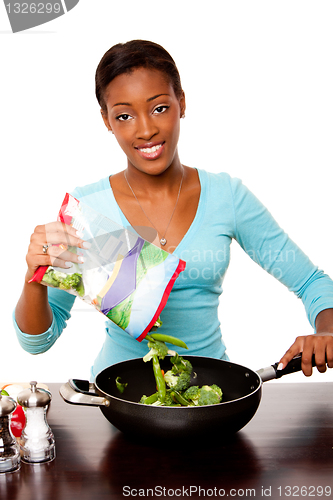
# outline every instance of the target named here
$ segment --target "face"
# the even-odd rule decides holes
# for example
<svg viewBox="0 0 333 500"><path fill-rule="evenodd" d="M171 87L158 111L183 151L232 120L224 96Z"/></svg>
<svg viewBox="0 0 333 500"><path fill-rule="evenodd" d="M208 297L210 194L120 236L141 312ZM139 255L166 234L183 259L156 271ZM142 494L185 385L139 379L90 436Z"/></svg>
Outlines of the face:
<svg viewBox="0 0 333 500"><path fill-rule="evenodd" d="M172 84L168 82L166 77L162 72L144 68L139 68L128 74L119 75L109 84L105 98L107 109L107 114L102 112L103 119L107 128L113 132L120 146L128 158L128 166L149 174L156 175L163 172L178 160L177 146L180 132L180 118L185 110L185 100L184 96L179 100L175 95Z"/></svg>

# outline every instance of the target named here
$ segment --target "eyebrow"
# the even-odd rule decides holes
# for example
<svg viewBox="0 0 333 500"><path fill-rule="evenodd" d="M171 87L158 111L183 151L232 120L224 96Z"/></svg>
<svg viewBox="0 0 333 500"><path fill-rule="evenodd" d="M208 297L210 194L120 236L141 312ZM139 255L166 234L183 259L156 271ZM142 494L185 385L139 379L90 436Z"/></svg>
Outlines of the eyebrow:
<svg viewBox="0 0 333 500"><path fill-rule="evenodd" d="M158 94L156 95L151 97L146 100L146 102L150 102L154 100L159 97L164 95L168 96L171 94ZM121 102L114 104L112 107L124 105L127 106L131 106L131 103L127 102Z"/></svg>

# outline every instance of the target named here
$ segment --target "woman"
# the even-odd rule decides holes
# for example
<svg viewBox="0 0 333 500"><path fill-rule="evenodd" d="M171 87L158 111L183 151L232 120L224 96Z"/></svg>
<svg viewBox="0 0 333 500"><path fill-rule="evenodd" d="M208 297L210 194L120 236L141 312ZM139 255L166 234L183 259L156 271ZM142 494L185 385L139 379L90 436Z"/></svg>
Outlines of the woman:
<svg viewBox="0 0 333 500"><path fill-rule="evenodd" d="M127 157L126 170L87 186L75 190L72 194L99 212L125 226L129 224L140 232L143 226L153 231L152 242L186 261L186 269L177 280L161 317L163 324L161 331L181 337L189 347L188 354L196 354L227 359L217 314L223 279L229 263L230 243L234 237L251 257L302 299L310 321L316 334L298 337L280 361L280 369L302 350L302 369L305 375L312 375L311 359L314 352L318 371L326 371L325 355L328 367L333 367L333 283L330 278L316 268L280 228L262 204L236 179L231 179L226 173L214 174L181 165L177 148L181 120L185 112L185 98L177 68L171 56L160 46L151 42L135 40L111 48L103 57L96 71L96 93L105 125L113 134ZM38 353L49 349L60 335L69 317L74 297L60 290L50 289L29 280L40 265L53 265L69 268L78 257L59 246L68 244L84 248L85 244L80 233L58 222L53 222L36 228L32 235L27 257L28 268L23 291L15 312L17 335L22 346L31 353ZM107 320L105 343L94 364L92 376L117 361L142 356L147 352L145 341L139 343L111 322Z"/></svg>

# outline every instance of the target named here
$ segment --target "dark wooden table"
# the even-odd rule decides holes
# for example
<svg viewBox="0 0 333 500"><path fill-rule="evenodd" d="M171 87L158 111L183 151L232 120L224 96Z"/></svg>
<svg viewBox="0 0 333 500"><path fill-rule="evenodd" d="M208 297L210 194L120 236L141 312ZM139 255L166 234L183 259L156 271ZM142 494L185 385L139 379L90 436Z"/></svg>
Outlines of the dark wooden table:
<svg viewBox="0 0 333 500"><path fill-rule="evenodd" d="M163 447L156 444L136 442L128 438L112 426L104 417L98 408L69 405L62 400L58 393L60 384L49 384L53 399L48 414L48 421L55 435L57 455L55 461L42 465L33 465L22 464L20 470L11 474L0 474L0 500L7 500L61 500L87 500L137 498L274 498L333 498L333 383L295 383L264 383L262 400L256 415L246 427L227 441L221 442L217 439L205 445L184 445L172 439Z"/></svg>

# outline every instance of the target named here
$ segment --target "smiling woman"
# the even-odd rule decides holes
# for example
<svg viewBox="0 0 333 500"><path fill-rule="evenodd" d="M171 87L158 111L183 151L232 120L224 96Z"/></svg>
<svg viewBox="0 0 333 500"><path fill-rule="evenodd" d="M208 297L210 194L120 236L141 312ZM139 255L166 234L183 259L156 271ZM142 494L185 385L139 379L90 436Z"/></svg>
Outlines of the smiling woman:
<svg viewBox="0 0 333 500"><path fill-rule="evenodd" d="M162 174L170 167L181 170L180 162L177 151L180 130L179 119L185 106L184 95L179 101L172 87L159 71L143 68L139 68L130 73L117 76L108 86L106 102L107 110L101 112L107 128L113 132L118 142L128 158L129 175L134 168L144 172L151 173L151 168L157 174ZM127 101L117 102L122 97ZM145 160L155 160L149 162Z"/></svg>
<svg viewBox="0 0 333 500"><path fill-rule="evenodd" d="M180 337L188 346L188 354L228 359L220 328L218 309L223 280L229 264L231 243L234 238L250 257L303 301L308 318L315 334L297 338L280 362L282 368L298 353L303 351L302 369L307 376L312 373L311 360L314 352L318 371L326 371L326 365L333 367L333 281L315 266L279 226L268 211L239 179L232 179L227 173L213 174L201 169L195 169L181 164L178 152L180 121L185 112L185 96L177 68L171 56L161 46L149 41L135 40L122 44L117 44L105 53L96 70L96 94L105 126L114 136L127 158L126 170L74 190L72 195L122 226L132 226L140 235L144 229L150 228L150 241L181 258L186 257L186 268L176 281L161 315L161 333ZM20 343L29 352L40 353L50 348L61 334L70 315L75 297L57 289L48 289L39 283L29 283L31 277L40 265L53 265L64 268L70 267L77 257L67 250L67 244L84 248L85 243L80 234L71 227L55 222L36 227L32 235L27 257L28 268L23 292L16 308L14 321ZM147 351L146 341L138 342L111 321L107 320L105 341L92 369L92 377L108 366L122 360L143 356Z"/></svg>

